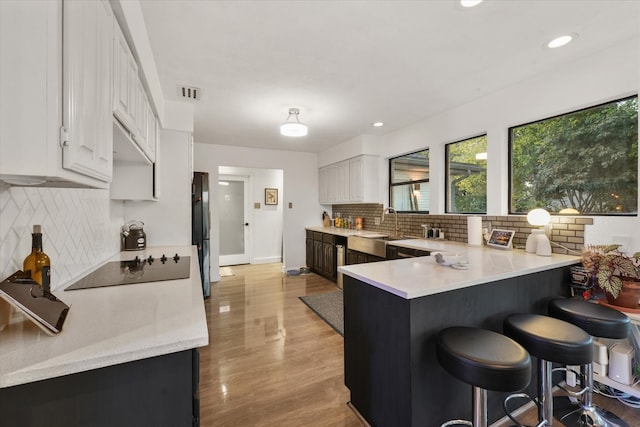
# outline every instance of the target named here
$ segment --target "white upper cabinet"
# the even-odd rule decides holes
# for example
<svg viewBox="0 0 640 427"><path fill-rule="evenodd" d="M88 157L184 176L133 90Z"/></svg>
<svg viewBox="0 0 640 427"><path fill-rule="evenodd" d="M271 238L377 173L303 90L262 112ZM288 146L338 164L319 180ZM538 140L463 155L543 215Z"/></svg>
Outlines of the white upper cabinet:
<svg viewBox="0 0 640 427"><path fill-rule="evenodd" d="M330 204L329 195L329 179L330 167L324 167L319 169L319 202L322 204Z"/></svg>
<svg viewBox="0 0 640 427"><path fill-rule="evenodd" d="M157 130L158 123L151 106L147 103L147 145L148 149L147 151L147 155L152 162L156 162L158 128Z"/></svg>
<svg viewBox="0 0 640 427"><path fill-rule="evenodd" d="M142 82L138 79L137 84L136 98L137 98L135 121L135 130L133 133L133 137L136 142L146 154L148 153L147 134L148 130L147 126L148 118L148 108L149 106Z"/></svg>
<svg viewBox="0 0 640 427"><path fill-rule="evenodd" d="M350 172L349 168L350 166L349 161L344 161L336 164L336 170L335 177L336 179L334 189L335 187L335 201L346 201L350 200L349 194L350 182L349 183Z"/></svg>
<svg viewBox="0 0 640 427"><path fill-rule="evenodd" d="M134 142L146 158L132 159L127 160L146 163L146 161L155 162L155 147L149 136L150 130L155 133L155 129L151 130L150 125L155 126L156 119L152 109L142 82L139 76L137 63L117 22L114 18L113 22L114 32L113 42L114 56L113 70L114 74L113 103L113 115L120 122L127 137ZM119 156L115 159L120 162Z"/></svg>
<svg viewBox="0 0 640 427"><path fill-rule="evenodd" d="M112 119L111 101L112 15L108 1L65 1L51 0L46 2L0 1L0 148L0 179L16 185L30 184L108 188L112 176L111 161L112 145L111 126L106 124Z"/></svg>
<svg viewBox="0 0 640 427"><path fill-rule="evenodd" d="M159 175L157 150L158 146L158 123L140 76L137 63L116 19L113 19L114 82L112 106L114 141L114 175L110 190L110 198L116 200L144 200L157 201L159 194Z"/></svg>
<svg viewBox="0 0 640 427"><path fill-rule="evenodd" d="M112 79L112 60L113 18L111 8L106 0L92 0L90 1L65 1L63 10L63 126L67 134L66 141L63 141L63 167L108 182L112 180L112 145L113 141L111 111Z"/></svg>
<svg viewBox="0 0 640 427"><path fill-rule="evenodd" d="M324 204L357 203L379 203L377 186L378 182L378 156L362 155L357 157L326 166L319 169L319 203Z"/></svg>
<svg viewBox="0 0 640 427"><path fill-rule="evenodd" d="M379 168L379 157L370 155L362 155L349 160L349 199L351 202L380 203L378 192Z"/></svg>
<svg viewBox="0 0 640 427"><path fill-rule="evenodd" d="M135 125L135 116L137 112L137 97L138 68L135 60L129 49L128 45L116 20L113 20L114 36L114 55L113 71L114 75L113 102L113 115L128 129L132 129Z"/></svg>

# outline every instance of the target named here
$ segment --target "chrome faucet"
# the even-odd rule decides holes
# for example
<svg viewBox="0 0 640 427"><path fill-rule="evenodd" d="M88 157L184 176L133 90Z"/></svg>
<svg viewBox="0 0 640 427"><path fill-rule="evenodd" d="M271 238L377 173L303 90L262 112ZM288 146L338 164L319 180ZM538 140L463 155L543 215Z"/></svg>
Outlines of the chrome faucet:
<svg viewBox="0 0 640 427"><path fill-rule="evenodd" d="M396 236L400 236L400 229L398 226L398 219L397 212L394 208L390 207L388 207L383 211L383 215L381 220L381 224L383 221L384 223L385 213L393 213L395 218L395 234Z"/></svg>

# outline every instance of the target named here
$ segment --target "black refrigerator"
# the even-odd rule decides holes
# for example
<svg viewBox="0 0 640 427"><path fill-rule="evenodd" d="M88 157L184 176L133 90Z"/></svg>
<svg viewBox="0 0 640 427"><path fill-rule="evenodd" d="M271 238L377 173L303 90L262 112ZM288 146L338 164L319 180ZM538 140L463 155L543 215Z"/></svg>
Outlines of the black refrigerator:
<svg viewBox="0 0 640 427"><path fill-rule="evenodd" d="M210 297L210 235L209 192L209 177L208 173L202 172L194 172L192 187L192 244L197 246L201 279L202 280L203 294L205 298Z"/></svg>

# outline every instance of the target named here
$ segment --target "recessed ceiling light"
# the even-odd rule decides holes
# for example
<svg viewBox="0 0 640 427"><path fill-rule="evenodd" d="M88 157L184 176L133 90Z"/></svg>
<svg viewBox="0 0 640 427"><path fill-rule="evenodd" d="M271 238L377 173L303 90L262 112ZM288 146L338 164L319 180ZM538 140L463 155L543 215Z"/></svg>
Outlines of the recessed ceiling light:
<svg viewBox="0 0 640 427"><path fill-rule="evenodd" d="M561 47L567 44L577 37L577 35L575 34L567 34L555 38L550 41L546 44L547 47L552 49L555 48Z"/></svg>
<svg viewBox="0 0 640 427"><path fill-rule="evenodd" d="M462 7L469 8L474 7L480 4L484 0L460 0L460 4Z"/></svg>
<svg viewBox="0 0 640 427"><path fill-rule="evenodd" d="M384 125L384 123L382 122L376 122L371 124L373 125L372 126L376 127L380 127Z"/></svg>

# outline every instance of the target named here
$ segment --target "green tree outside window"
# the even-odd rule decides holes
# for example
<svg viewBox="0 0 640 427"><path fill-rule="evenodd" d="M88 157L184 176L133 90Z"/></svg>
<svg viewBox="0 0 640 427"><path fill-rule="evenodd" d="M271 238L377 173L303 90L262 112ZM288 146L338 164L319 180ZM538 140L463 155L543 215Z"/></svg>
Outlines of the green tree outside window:
<svg viewBox="0 0 640 427"><path fill-rule="evenodd" d="M638 170L638 118L637 97L631 97L590 108L524 125L511 128L509 133L511 165L510 176L510 213L525 213L534 208L542 207L554 213L569 208L577 210L581 214L628 214L637 213Z"/></svg>

